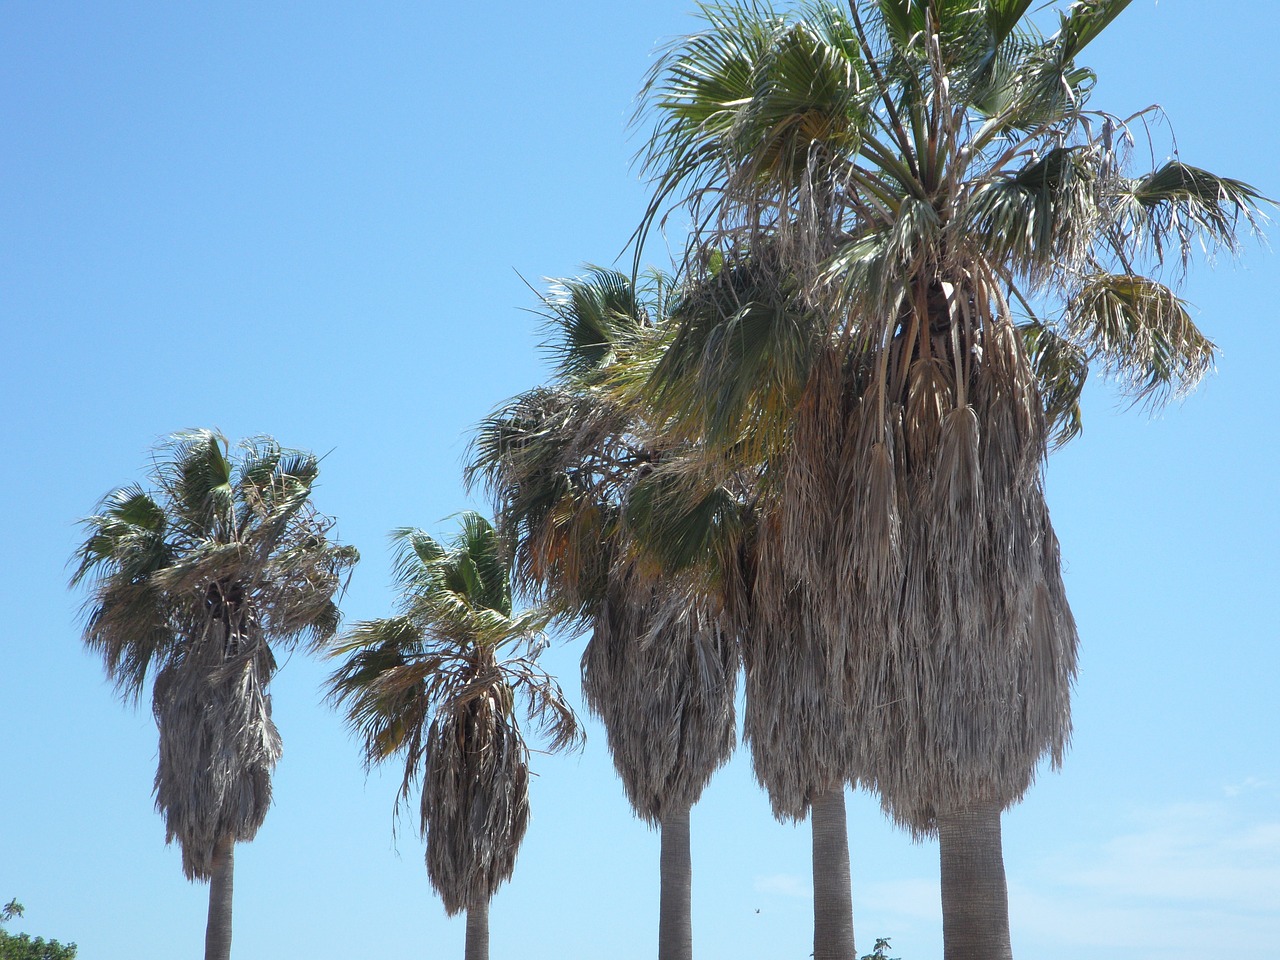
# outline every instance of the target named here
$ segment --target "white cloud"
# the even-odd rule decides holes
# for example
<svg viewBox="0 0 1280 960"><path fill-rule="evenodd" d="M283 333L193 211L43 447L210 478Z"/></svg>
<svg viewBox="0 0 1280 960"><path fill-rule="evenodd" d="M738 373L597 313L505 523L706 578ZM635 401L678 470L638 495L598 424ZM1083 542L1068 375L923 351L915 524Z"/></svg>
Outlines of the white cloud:
<svg viewBox="0 0 1280 960"><path fill-rule="evenodd" d="M1237 960L1274 960L1280 940L1280 807L1269 798L1275 784L1251 777L1235 795L1211 802L1177 803L1126 812L1118 809L1107 818L1122 826L1102 835L1078 832L1064 823L1060 842L1052 843L1036 863L1010 856L1010 907L1015 954L1040 960L1077 960L1082 956L1122 956L1127 960L1187 960L1219 954ZM941 921L937 872L872 879L854 863L855 926L862 940L881 933L893 935L894 955L919 960L941 953ZM808 878L790 874L756 875L753 888L760 894L799 899L813 896Z"/></svg>
<svg viewBox="0 0 1280 960"><path fill-rule="evenodd" d="M1261 960L1275 956L1275 944L1280 941L1280 820L1251 818L1233 803L1174 804L1134 814L1132 830L1090 847L1078 847L1042 861L1035 870L1013 879L1010 894L1016 941L1025 944L1035 956L1049 952L1038 947L1124 949L1127 960L1174 960L1209 954L1214 944L1229 944L1228 954L1236 960Z"/></svg>
<svg viewBox="0 0 1280 960"><path fill-rule="evenodd" d="M1239 783L1227 785L1223 787L1223 792L1226 797L1231 798L1237 797L1244 793L1249 792L1271 786L1271 781L1266 780L1253 776L1249 776Z"/></svg>

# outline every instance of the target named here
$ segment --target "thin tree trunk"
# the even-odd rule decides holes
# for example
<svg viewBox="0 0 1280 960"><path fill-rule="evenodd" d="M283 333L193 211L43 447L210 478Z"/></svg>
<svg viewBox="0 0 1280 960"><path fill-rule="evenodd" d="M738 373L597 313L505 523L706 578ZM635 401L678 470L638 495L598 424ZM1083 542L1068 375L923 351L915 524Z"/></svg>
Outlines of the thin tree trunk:
<svg viewBox="0 0 1280 960"><path fill-rule="evenodd" d="M812 833L812 862L814 893L814 960L854 960L855 956L851 894L850 865L844 791L843 784L814 798L811 807Z"/></svg>
<svg viewBox="0 0 1280 960"><path fill-rule="evenodd" d="M938 814L941 868L941 888L944 932L944 960L1012 960L1009 926L1007 891L1001 841L1000 804L986 803Z"/></svg>
<svg viewBox="0 0 1280 960"><path fill-rule="evenodd" d="M206 931L205 960L229 960L232 940L232 916L234 853L234 838L227 837L217 842L213 854L209 890L209 905Z"/></svg>
<svg viewBox="0 0 1280 960"><path fill-rule="evenodd" d="M659 960L692 960L690 820L690 809L686 808L670 813L661 820L660 886Z"/></svg>
<svg viewBox="0 0 1280 960"><path fill-rule="evenodd" d="M465 960L488 960L489 956L489 903L487 900L467 908L466 927Z"/></svg>

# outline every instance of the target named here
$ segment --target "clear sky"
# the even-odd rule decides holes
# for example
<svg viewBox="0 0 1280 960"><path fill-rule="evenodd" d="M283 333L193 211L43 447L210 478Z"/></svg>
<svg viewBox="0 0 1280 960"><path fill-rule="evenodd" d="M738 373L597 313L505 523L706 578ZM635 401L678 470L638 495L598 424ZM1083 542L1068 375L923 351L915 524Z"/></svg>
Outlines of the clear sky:
<svg viewBox="0 0 1280 960"><path fill-rule="evenodd" d="M84 960L158 960L200 955L207 888L186 883L151 799L157 740L149 708L123 709L79 641L78 598L64 588L78 521L109 488L140 478L154 439L182 427L217 426L233 438L261 432L327 454L315 500L364 555L343 606L349 619L390 612L388 530L409 524L445 532L443 518L468 505L459 470L471 427L504 398L544 378L530 283L615 259L637 221L646 194L629 162L639 142L626 125L655 44L693 28L690 0L637 3L38 3L0 1L0 591L0 903L16 895L29 909L10 929L79 942ZM1280 935L1280 660L1275 337L1280 256L1250 243L1242 260L1195 265L1184 287L1201 325L1223 348L1219 371L1196 395L1153 418L1124 406L1102 381L1090 385L1085 434L1051 460L1047 484L1083 645L1073 747L1062 772L1047 772L1005 822L1014 945L1020 957L1179 960L1221 952L1238 960L1273 958ZM276 803L257 839L236 853L236 958L460 957L464 930L431 893L411 822L392 840L393 777L362 774L354 745L319 693L326 666L295 654L273 684L285 752L275 779ZM533 820L515 876L492 905L494 957L641 959L656 953L658 838L630 815L596 726L582 755L534 759ZM1122 115L1159 101L1172 117L1183 159L1280 195L1277 14L1273 0L1136 0L1084 58L1101 73L1095 104ZM742 750L693 812L695 947L702 958L802 960L811 950L808 829L774 823ZM856 927L862 949L886 934L903 960L941 956L936 850L893 829L865 795L849 801ZM545 657L576 699L580 642L566 642Z"/></svg>

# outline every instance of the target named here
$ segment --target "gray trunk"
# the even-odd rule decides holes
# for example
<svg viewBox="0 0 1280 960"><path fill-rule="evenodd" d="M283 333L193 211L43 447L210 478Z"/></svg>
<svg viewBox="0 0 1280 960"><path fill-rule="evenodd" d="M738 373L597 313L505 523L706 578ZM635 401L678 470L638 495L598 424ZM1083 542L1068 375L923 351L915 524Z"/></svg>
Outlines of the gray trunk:
<svg viewBox="0 0 1280 960"><path fill-rule="evenodd" d="M854 960L855 956L851 894L850 865L844 790L841 785L814 798L811 805L812 837L812 861L814 896L814 960Z"/></svg>
<svg viewBox="0 0 1280 960"><path fill-rule="evenodd" d="M232 940L232 915L234 852L234 839L227 837L217 842L214 849L209 885L209 901L205 947L205 960L229 960Z"/></svg>
<svg viewBox="0 0 1280 960"><path fill-rule="evenodd" d="M692 960L690 812L688 807L664 816L661 822L659 953L659 960Z"/></svg>
<svg viewBox="0 0 1280 960"><path fill-rule="evenodd" d="M1000 805L987 802L938 814L941 867L941 887L944 933L944 960L1012 960L1007 893L1001 841Z"/></svg>
<svg viewBox="0 0 1280 960"><path fill-rule="evenodd" d="M489 905L487 900L482 903L471 906L467 909L466 920L466 927L465 960L489 960L489 925L488 921Z"/></svg>

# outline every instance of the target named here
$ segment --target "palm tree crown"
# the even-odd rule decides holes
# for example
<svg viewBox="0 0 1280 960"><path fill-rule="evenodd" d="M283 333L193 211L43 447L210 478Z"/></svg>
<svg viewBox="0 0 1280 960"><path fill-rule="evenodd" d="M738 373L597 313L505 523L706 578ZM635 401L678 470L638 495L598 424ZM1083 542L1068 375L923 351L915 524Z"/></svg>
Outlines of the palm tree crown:
<svg viewBox="0 0 1280 960"><path fill-rule="evenodd" d="M266 436L243 441L233 454L221 433L204 430L172 435L156 454L150 475L154 492L133 484L106 495L97 513L83 521L88 534L76 554L72 584L90 583L84 642L104 658L108 674L125 700L137 700L149 676L154 675L153 707L161 737L155 795L170 839L179 841L188 878L209 879L215 847L221 842L251 840L271 802L271 770L282 752L266 686L276 667L272 647L289 649L301 640L315 646L334 634L340 616L333 600L358 553L327 539L334 522L313 510L310 499L319 464L314 454L283 448Z"/></svg>
<svg viewBox="0 0 1280 960"><path fill-rule="evenodd" d="M449 914L485 908L497 888L511 876L528 821L528 749L515 712L522 699L528 716L546 735L551 751L574 746L581 738L576 718L556 683L535 663L551 613L542 608L514 611L506 549L491 524L475 512L461 515L461 531L446 545L417 529L397 530L395 578L402 595L397 616L359 623L336 643L331 655L346 658L331 678L331 698L345 709L348 722L361 740L366 765L373 766L398 754L405 764L397 806L421 783L420 825L427 842L426 862L429 876Z"/></svg>

